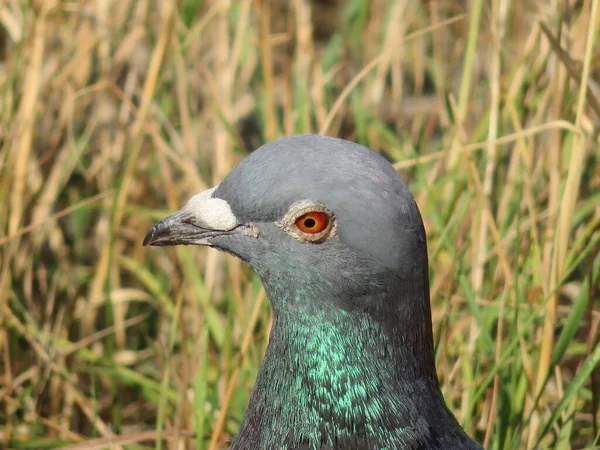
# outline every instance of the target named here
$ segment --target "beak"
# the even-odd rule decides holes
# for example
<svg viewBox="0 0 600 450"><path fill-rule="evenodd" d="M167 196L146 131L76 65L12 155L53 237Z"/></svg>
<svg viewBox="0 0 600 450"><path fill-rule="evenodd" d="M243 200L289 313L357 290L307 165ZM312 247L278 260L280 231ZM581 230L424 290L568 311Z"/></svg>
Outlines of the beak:
<svg viewBox="0 0 600 450"><path fill-rule="evenodd" d="M230 205L224 200L211 197L217 186L196 195L179 211L158 222L147 234L143 242L145 246L201 245L211 245L211 238L230 234L237 229L243 231L249 228L239 223L232 211Z"/></svg>

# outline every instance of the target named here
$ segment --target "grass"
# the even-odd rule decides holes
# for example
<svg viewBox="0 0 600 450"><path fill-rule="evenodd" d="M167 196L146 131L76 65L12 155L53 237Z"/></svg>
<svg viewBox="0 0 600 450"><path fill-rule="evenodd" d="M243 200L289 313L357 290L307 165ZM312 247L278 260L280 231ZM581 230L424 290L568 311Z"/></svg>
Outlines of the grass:
<svg viewBox="0 0 600 450"><path fill-rule="evenodd" d="M428 232L437 366L446 400L468 432L489 449L600 449L598 426L600 287L600 0L429 2L366 0L271 2L267 0L151 2L140 0L88 2L9 0L0 5L0 439L0 447L15 449L168 448L223 449L238 427L268 339L271 312L259 282L247 268L229 256L198 248L145 249L140 244L149 227L203 188L217 184L248 151L278 136L311 132L343 137L369 146L392 160L418 200Z"/></svg>

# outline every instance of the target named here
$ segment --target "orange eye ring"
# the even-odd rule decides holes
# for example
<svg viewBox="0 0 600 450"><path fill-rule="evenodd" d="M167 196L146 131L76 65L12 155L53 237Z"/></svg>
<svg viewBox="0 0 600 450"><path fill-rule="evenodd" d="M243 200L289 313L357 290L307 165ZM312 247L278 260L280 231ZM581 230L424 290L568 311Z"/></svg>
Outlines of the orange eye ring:
<svg viewBox="0 0 600 450"><path fill-rule="evenodd" d="M308 234L317 234L322 232L328 228L330 219L328 215L324 212L317 211L313 211L302 215L295 220L295 224L298 229L302 232Z"/></svg>
<svg viewBox="0 0 600 450"><path fill-rule="evenodd" d="M322 242L336 234L336 222L334 213L323 205L317 204L309 200L303 200L291 205L284 217L275 224L294 238L303 242L318 243Z"/></svg>

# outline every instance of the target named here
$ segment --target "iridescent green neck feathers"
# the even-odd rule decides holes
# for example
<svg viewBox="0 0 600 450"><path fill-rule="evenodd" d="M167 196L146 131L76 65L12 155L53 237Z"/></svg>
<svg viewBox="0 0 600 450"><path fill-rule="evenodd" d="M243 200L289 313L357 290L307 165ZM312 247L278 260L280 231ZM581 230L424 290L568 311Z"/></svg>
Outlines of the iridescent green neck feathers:
<svg viewBox="0 0 600 450"><path fill-rule="evenodd" d="M412 343L402 341L401 336L389 336L383 326L366 314L344 311L323 299L320 303L294 300L281 310L275 310L275 318L270 341L243 424L232 445L232 449L289 449L296 448L391 449L436 448L446 429L455 430L459 439L463 433L445 405L434 373L421 370L411 350ZM448 443L446 436L442 442Z"/></svg>

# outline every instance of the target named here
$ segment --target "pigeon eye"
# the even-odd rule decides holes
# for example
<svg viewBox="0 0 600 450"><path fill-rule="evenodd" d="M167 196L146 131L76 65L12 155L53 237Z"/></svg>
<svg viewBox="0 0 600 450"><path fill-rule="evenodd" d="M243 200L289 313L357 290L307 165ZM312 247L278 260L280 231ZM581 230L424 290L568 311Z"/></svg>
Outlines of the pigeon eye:
<svg viewBox="0 0 600 450"><path fill-rule="evenodd" d="M316 243L321 242L336 234L336 223L334 213L323 205L315 203L309 200L302 200L292 205L282 219L275 223L293 237L301 241Z"/></svg>
<svg viewBox="0 0 600 450"><path fill-rule="evenodd" d="M301 216L296 219L295 224L301 232L311 234L315 234L319 233L323 231L328 227L329 223L329 218L327 214L323 212L314 211L305 214Z"/></svg>

